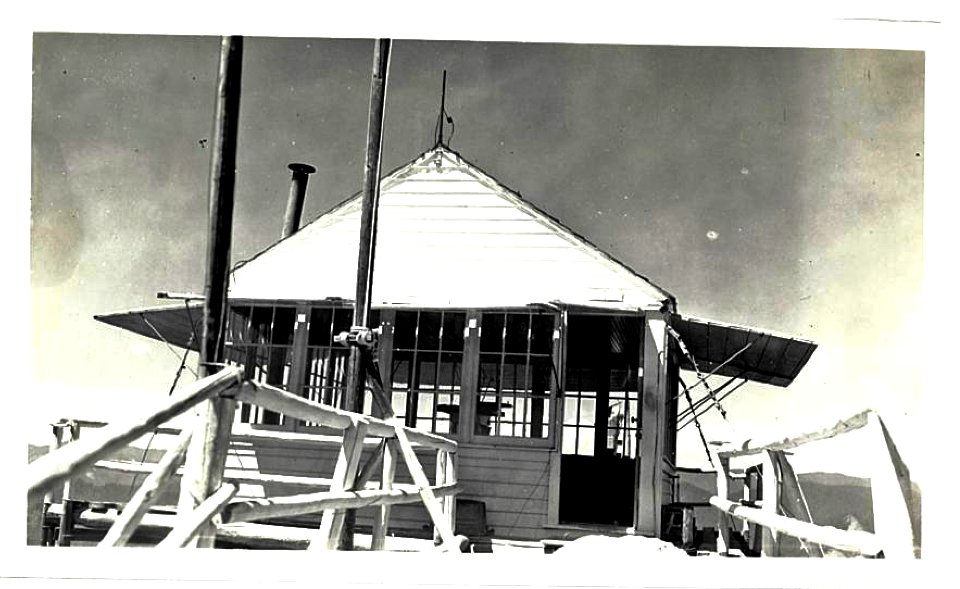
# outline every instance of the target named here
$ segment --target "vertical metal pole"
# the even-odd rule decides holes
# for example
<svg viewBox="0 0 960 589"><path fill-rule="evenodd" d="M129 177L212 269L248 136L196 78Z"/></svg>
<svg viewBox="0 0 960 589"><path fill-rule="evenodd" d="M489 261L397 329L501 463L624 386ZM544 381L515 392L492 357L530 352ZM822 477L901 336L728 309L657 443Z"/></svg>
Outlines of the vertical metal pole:
<svg viewBox="0 0 960 589"><path fill-rule="evenodd" d="M369 327L374 266L378 204L380 193L380 172L382 135L389 56L391 43L390 39L378 39L375 43L372 74L362 199L361 220L354 325ZM365 377L362 350L357 347L351 347L342 407L348 411L362 412ZM342 549L352 549L355 510L348 510L344 525Z"/></svg>
<svg viewBox="0 0 960 589"><path fill-rule="evenodd" d="M288 167L292 173L290 190L282 229L281 238L287 238L299 230L309 175L316 172L316 168L305 163L290 163Z"/></svg>
<svg viewBox="0 0 960 589"><path fill-rule="evenodd" d="M221 362L223 354L222 326L227 304L227 286L229 271L234 194L243 48L243 36L221 38L217 101L212 146L209 194L209 228L204 298L203 333L200 352L200 378L210 375L217 371L215 364ZM233 399L217 397L201 404L198 415L200 419L191 441L182 481L178 511L179 517L185 517L220 487L236 404ZM189 545L200 547L213 547L216 527L209 523L201 529Z"/></svg>

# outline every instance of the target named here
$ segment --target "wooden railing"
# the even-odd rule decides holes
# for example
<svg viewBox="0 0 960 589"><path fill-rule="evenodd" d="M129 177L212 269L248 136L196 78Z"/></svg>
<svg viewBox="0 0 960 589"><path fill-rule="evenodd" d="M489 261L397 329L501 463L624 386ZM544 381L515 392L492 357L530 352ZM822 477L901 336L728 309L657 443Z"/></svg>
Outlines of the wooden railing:
<svg viewBox="0 0 960 589"><path fill-rule="evenodd" d="M443 550L460 551L465 539L454 535L454 496L457 492L455 457L458 445L448 438L407 428L397 421L352 413L304 399L277 388L242 380L242 368L228 367L213 375L198 381L139 417L120 424L107 426L82 440L72 442L31 463L28 472L28 492L36 495L64 482L95 465L120 470L144 472L144 467L125 466L105 460L115 451L206 400L221 397L245 402L343 431L335 469L331 479L309 479L330 489L326 491L260 499L236 499L238 481L219 472L221 484L192 510L181 510L159 547L186 547L201 530L211 525L228 526L234 535L237 523L322 512L320 529L314 532L308 547L314 549L338 549L346 509L379 506L374 525L371 549L384 549L391 505L423 501L434 525L435 534ZM172 479L186 454L198 448L205 452L215 444L190 444L193 433L210 431L201 422L192 430L183 430L120 513L112 517L112 525L98 546L124 546L147 515L163 486ZM415 453L414 445L437 451L436 483L431 484ZM393 484L397 459L403 460L415 484ZM365 437L380 438L376 451L361 468L361 455ZM247 474L247 478L272 478ZM189 484L185 476L180 485Z"/></svg>
<svg viewBox="0 0 960 589"><path fill-rule="evenodd" d="M849 553L890 558L914 558L914 540L909 511L910 497L909 475L880 417L872 411L865 411L824 430L766 443L750 443L738 448L722 447L712 451L717 472L717 496L710 497L710 503L720 511L718 526L718 552L728 553L731 547L731 532L734 517L765 527L761 550L766 555L777 555L777 534L784 534L809 542ZM875 532L842 529L801 520L780 513L781 480L776 473L773 460L786 461L784 451L815 441L826 439L866 427L879 441L870 479ZM763 466L761 508L745 505L732 486L734 478L730 469L730 459L754 456Z"/></svg>

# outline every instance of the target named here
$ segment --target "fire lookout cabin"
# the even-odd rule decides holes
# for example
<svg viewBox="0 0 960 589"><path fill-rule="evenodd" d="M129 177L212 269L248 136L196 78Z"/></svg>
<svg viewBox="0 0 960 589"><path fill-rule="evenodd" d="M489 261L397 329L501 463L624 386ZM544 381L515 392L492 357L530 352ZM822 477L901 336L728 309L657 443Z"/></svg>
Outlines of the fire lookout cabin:
<svg viewBox="0 0 960 589"><path fill-rule="evenodd" d="M447 147L440 144L382 179L373 288L373 324L383 328L376 357L395 412L408 426L454 438L458 443L457 479L460 484L458 526L469 513L481 513L485 533L501 538L535 540L634 528L639 535L661 536L661 509L677 499L676 442L680 371L693 369L691 357L702 371L784 387L794 380L816 346L811 342L678 315L675 297L585 240ZM243 366L248 376L318 402L340 406L349 351L332 338L352 325L361 198L357 194L233 269L229 286L229 310L224 337L227 361ZM312 476L333 466L336 452L311 443L324 429L297 419L241 404L233 431L239 466L268 473ZM197 349L200 309L190 303L100 316L97 320L184 348ZM421 505L395 506L390 533L422 532L431 520ZM356 526L369 525L370 515L360 509ZM425 469L432 469L431 457L423 456Z"/></svg>

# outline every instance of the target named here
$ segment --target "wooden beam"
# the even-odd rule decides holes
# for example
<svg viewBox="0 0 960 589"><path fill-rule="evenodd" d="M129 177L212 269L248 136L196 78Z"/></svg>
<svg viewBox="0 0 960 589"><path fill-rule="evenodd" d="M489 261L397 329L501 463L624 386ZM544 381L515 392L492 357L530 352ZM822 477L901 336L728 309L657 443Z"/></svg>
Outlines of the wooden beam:
<svg viewBox="0 0 960 589"><path fill-rule="evenodd" d="M381 490L390 491L393 487L393 482L396 468L398 448L396 440L387 440L382 455L382 467ZM385 539L388 532L391 504L382 504L375 515L371 543L371 550L383 550L385 545Z"/></svg>
<svg viewBox="0 0 960 589"><path fill-rule="evenodd" d="M311 514L332 510L357 509L367 507L421 502L419 490L415 485L397 485L388 490L370 489L351 491L334 491L259 499L248 499L231 503L222 512L223 523L227 524L281 517L288 517ZM436 497L451 498L462 490L455 484L431 487Z"/></svg>
<svg viewBox="0 0 960 589"><path fill-rule="evenodd" d="M236 483L257 484L283 484L303 486L328 488L332 482L330 478L289 475L282 475L252 471L233 470L225 469L223 476L224 480ZM110 461L99 461L95 466L109 471L143 474L150 474L155 472L155 464L145 464ZM181 474L182 468L173 474Z"/></svg>
<svg viewBox="0 0 960 589"><path fill-rule="evenodd" d="M363 488L373 477L374 472L379 468L382 463L384 453L388 442L386 439L382 439L377 447L360 470L355 484L357 488Z"/></svg>
<svg viewBox="0 0 960 589"><path fill-rule="evenodd" d="M64 508L60 518L59 532L56 544L59 546L70 546L74 521L74 502L72 499L71 481L68 477L63 484L61 500ZM79 438L81 426L76 422L69 421L65 424L65 428L68 434L68 439L63 443L71 443L76 442ZM64 428L60 428L61 434Z"/></svg>
<svg viewBox="0 0 960 589"><path fill-rule="evenodd" d="M454 461L455 454L448 451L438 450L436 458L436 471L434 495L441 498L441 495L437 492L436 488L456 487L456 469ZM442 496L441 502L443 512L445 516L447 527L451 530L455 532L456 520L456 507L455 496L452 494ZM442 541L442 537L439 530L436 526L434 530L435 541L438 540Z"/></svg>
<svg viewBox="0 0 960 589"><path fill-rule="evenodd" d="M142 518L154 503L163 485L170 480L181 462L190 440L191 435L189 431L185 431L180 436L175 446L167 451L155 469L143 482L112 527L98 545L99 548L107 547L124 546L132 535Z"/></svg>
<svg viewBox="0 0 960 589"><path fill-rule="evenodd" d="M331 490L334 493L352 490L355 484L360 459L362 453L363 441L367 428L367 421L356 419L353 425L344 430L343 441L335 468ZM340 547L341 534L343 530L344 513L334 508L328 508L323 511L320 528L317 540L311 544L310 549L320 549L335 550Z"/></svg>
<svg viewBox="0 0 960 589"><path fill-rule="evenodd" d="M358 415L302 398L272 386L247 381L237 390L237 399L244 402L253 403L297 418L320 423L327 426L342 429L347 428ZM456 450L457 443L442 436L421 431L404 428L408 439L417 444L435 449ZM392 438L396 436L395 427L384 420L371 417L363 417L368 423L368 435L385 438Z"/></svg>
<svg viewBox="0 0 960 589"><path fill-rule="evenodd" d="M762 511L771 515L779 515L780 482L782 477L769 450L763 454L761 482L762 490ZM775 529L763 526L761 530L761 553L765 556L780 556L780 544L777 531Z"/></svg>
<svg viewBox="0 0 960 589"><path fill-rule="evenodd" d="M451 550L462 547L462 539L455 536L453 529L445 519L442 506L434 494L424 471L416 456L414 449L406 434L405 428L397 424L396 429L396 439L400 452L413 479L416 486L420 487L420 495L441 540L443 545Z"/></svg>
<svg viewBox="0 0 960 589"><path fill-rule="evenodd" d="M880 416L871 412L868 419L873 439L879 442L872 447L880 449L872 455L873 464L871 482L871 493L874 517L874 528L883 545L884 558L907 559L915 558L913 528L910 515L910 502L912 491L909 472L901 457Z"/></svg>
<svg viewBox="0 0 960 589"><path fill-rule="evenodd" d="M721 448L718 453L722 456L744 456L761 453L770 450L787 450L795 448L810 442L831 438L843 433L849 432L866 426L868 422L868 415L873 412L868 410L855 415L848 419L840 421L836 424L826 429L779 440L767 442L755 442L751 440L741 448Z"/></svg>
<svg viewBox="0 0 960 589"><path fill-rule="evenodd" d="M238 138L243 50L243 36L221 37L214 125L212 136L208 200L209 206L202 339L200 349L200 376L206 376L223 357L223 320L226 314L232 235L237 142ZM178 508L181 514L191 513L220 487L236 405L233 399L216 398L205 402L198 413L199 421L190 443L183 477ZM192 544L198 547L212 547L215 539L215 526L203 525Z"/></svg>
<svg viewBox="0 0 960 589"><path fill-rule="evenodd" d="M714 451L713 454L714 458L713 461L717 471L717 489L718 497L728 500L731 498L731 492L730 461L729 457L721 456ZM717 552L724 555L729 553L731 546L731 530L733 523L731 516L726 511L720 511L717 515L717 527L718 531L717 542Z"/></svg>
<svg viewBox="0 0 960 589"><path fill-rule="evenodd" d="M152 432L157 426L186 411L203 401L226 392L240 382L241 370L236 367L226 367L218 373L195 382L160 403L149 411L132 419L93 432L84 439L68 445L57 451L40 458L29 464L27 474L29 492L39 491L63 481L83 469L87 468L145 434Z"/></svg>
<svg viewBox="0 0 960 589"><path fill-rule="evenodd" d="M229 502L238 493L238 486L231 483L226 483L208 497L195 509L184 517L183 514L178 514L176 524L167 537L158 544L157 548L180 548L188 546L197 534L202 532L207 526L214 525L214 537L216 533L215 523L211 521Z"/></svg>
<svg viewBox="0 0 960 589"><path fill-rule="evenodd" d="M850 531L828 526L822 526L780 515L766 512L761 509L746 506L714 496L710 498L710 504L728 514L761 525L768 527L788 535L845 551L858 553L870 556L876 555L884 548L876 535L863 531Z"/></svg>
<svg viewBox="0 0 960 589"><path fill-rule="evenodd" d="M645 314L642 359L643 371L640 416L641 433L635 508L635 528L639 534L650 537L660 537L663 484L663 463L665 447L664 437L668 391L667 369L669 360L668 351L667 313L649 312Z"/></svg>

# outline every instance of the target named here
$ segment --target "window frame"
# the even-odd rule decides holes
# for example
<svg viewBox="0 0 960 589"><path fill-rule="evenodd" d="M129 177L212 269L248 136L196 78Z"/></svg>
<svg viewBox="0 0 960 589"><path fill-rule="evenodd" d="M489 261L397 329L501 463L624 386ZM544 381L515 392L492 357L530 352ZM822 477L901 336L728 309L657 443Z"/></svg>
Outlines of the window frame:
<svg viewBox="0 0 960 589"><path fill-rule="evenodd" d="M476 309L468 317L469 340L474 344L470 347L471 370L468 374L465 368L463 380L470 383L469 399L464 398L461 403L466 403L470 410L461 415L462 423L470 423L470 428L460 428L461 441L475 446L496 447L524 447L554 449L558 447L559 436L557 431L558 409L562 399L563 375L564 313L551 307L531 306L522 307L499 307ZM481 351L480 346L483 314L507 314L550 315L554 318L550 359L554 373L548 379L547 396L544 398L550 402L545 421L546 435L540 438L477 434L474 428L476 405L480 395L479 385ZM471 317L477 321L474 328L469 327ZM506 353L501 351L501 357Z"/></svg>
<svg viewBox="0 0 960 589"><path fill-rule="evenodd" d="M523 307L467 308L387 306L374 307L380 313L380 325L383 329L378 354L378 359L386 393L392 400L393 394L392 369L397 311L460 313L465 315L459 398L460 411L456 433L442 433L436 434L471 445L493 447L502 446L558 449L559 445L565 372L563 364L565 340L565 313L552 307L531 305ZM554 372L548 379L547 395L548 407L545 413L545 436L541 438L476 434L473 428L479 394L480 342L483 315L491 313L546 314L554 317L550 361ZM295 327L291 346L288 384L282 387L299 396L306 396L307 375L309 359L309 328L314 308L329 308L337 310L353 310L352 300L330 299L312 301L290 300L229 299L230 309L246 307L291 308L295 309ZM318 433L323 427L304 423L283 415L279 424L240 422L241 411L237 411L237 423L256 429ZM372 408L370 395L366 395L364 409L369 412ZM305 316L306 322L299 321L301 315ZM225 340L225 344L236 344Z"/></svg>

